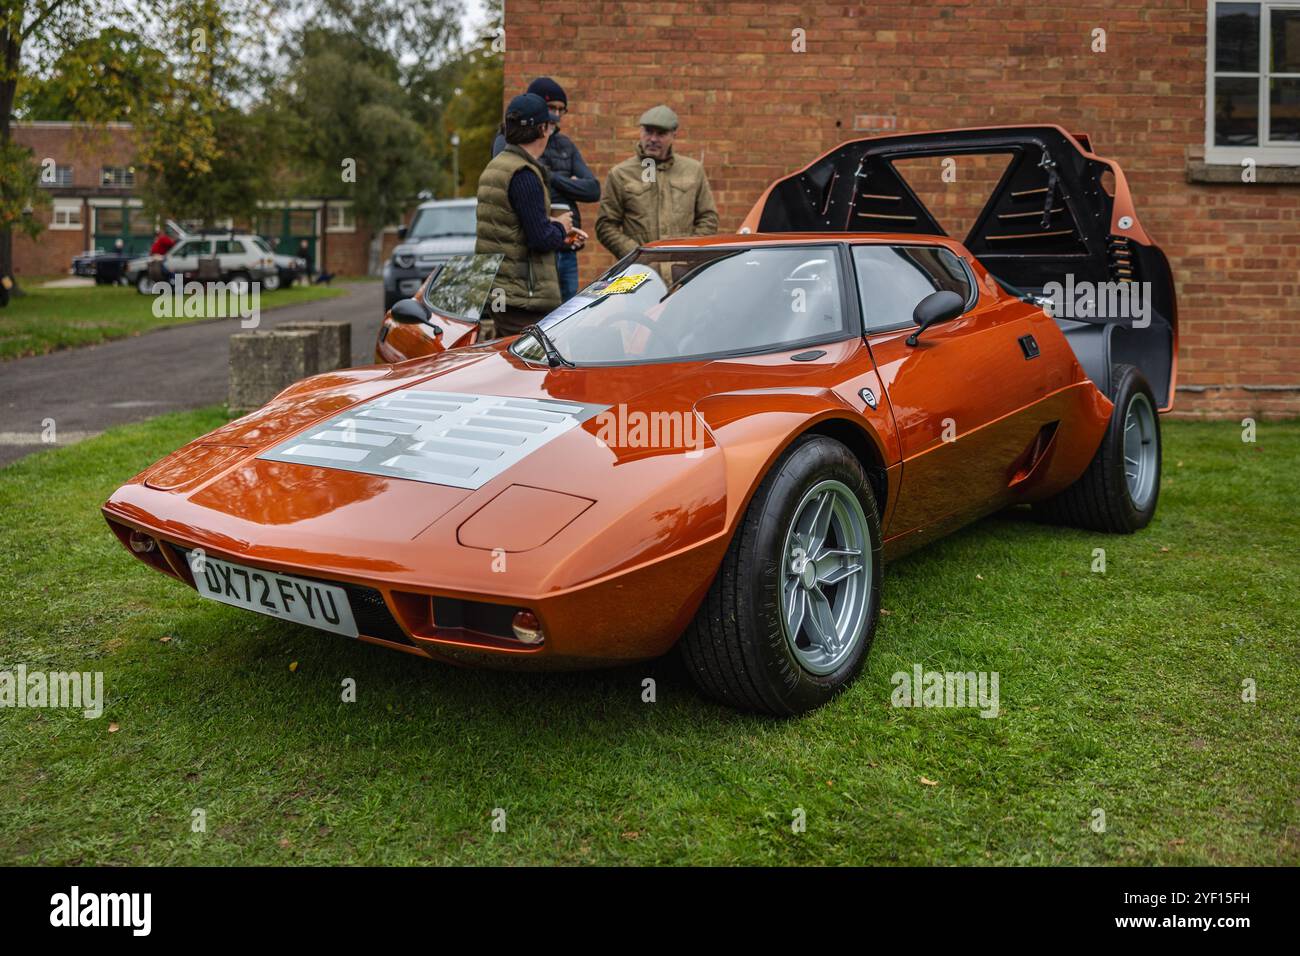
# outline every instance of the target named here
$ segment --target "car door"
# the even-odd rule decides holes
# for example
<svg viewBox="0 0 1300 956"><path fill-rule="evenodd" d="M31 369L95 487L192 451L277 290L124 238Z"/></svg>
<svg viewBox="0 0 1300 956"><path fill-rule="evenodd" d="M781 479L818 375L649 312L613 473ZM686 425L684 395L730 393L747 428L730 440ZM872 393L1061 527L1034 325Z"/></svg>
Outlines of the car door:
<svg viewBox="0 0 1300 956"><path fill-rule="evenodd" d="M167 267L171 272L186 275L196 272L198 259L202 255L206 255L209 241L205 239L190 239L182 242L173 248L166 257L165 261Z"/></svg>
<svg viewBox="0 0 1300 956"><path fill-rule="evenodd" d="M213 251L218 260L220 272L223 279L228 278L232 273L243 272L252 275L249 258L241 241L235 238L228 238L214 241Z"/></svg>
<svg viewBox="0 0 1300 956"><path fill-rule="evenodd" d="M859 244L852 248L867 339L896 423L901 449L903 479L885 536L938 534L1007 502L1016 463L1034 443L1038 431L1037 404L1044 392L1035 367L1030 367L1019 339L1030 334L1024 305L1015 299L982 291L971 268L951 250L938 244ZM917 329L910 318L917 301L943 288L964 296L967 308L958 318L930 327L912 347L906 340Z"/></svg>

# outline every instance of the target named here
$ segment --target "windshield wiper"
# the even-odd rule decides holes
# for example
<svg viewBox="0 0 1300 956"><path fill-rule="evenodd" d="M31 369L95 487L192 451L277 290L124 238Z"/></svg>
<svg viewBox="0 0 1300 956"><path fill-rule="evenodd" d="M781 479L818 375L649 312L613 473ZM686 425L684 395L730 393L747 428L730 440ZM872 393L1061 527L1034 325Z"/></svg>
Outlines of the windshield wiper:
<svg viewBox="0 0 1300 956"><path fill-rule="evenodd" d="M532 335L540 344L547 359L550 368L565 367L572 368L576 367L574 363L563 357L549 337L539 325L535 324L524 329L520 335Z"/></svg>

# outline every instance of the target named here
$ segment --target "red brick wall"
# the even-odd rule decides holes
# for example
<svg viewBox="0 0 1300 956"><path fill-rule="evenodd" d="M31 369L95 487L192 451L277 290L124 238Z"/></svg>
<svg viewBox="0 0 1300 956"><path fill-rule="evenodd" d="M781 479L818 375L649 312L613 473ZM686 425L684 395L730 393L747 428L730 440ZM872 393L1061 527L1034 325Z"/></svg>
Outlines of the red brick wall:
<svg viewBox="0 0 1300 956"><path fill-rule="evenodd" d="M14 127L14 141L33 150L34 161L39 164L46 159L54 159L56 166L72 166L73 183L71 187L57 187L47 190L51 198L82 198L88 195L125 198L132 196L130 189L113 190L101 188L100 177L103 166L131 166L136 148L130 127L116 124L95 129L67 124L19 124ZM55 230L49 228L53 214L53 204L35 213L47 227L35 240L23 234L15 234L14 253L14 271L17 276L64 274L70 271L72 257L92 247L91 211L83 202L81 230Z"/></svg>
<svg viewBox="0 0 1300 956"><path fill-rule="evenodd" d="M564 126L602 180L610 166L631 154L641 111L667 101L682 117L677 149L705 162L725 231L733 231L766 185L842 141L871 134L854 131L855 115L895 116L898 130L1050 122L1090 134L1097 153L1118 160L1127 173L1144 226L1166 251L1173 266L1180 304L1180 384L1209 391L1179 391L1179 411L1228 415L1300 413L1300 185L1189 184L1186 161L1204 146L1206 11L1205 0L1089 0L1073 4L1028 0L946 2L895 0L860 4L583 0L506 0L505 90L510 97L536 75L551 75L567 88L571 112ZM581 256L586 280L611 260L594 241ZM1107 52L1092 53L1093 29L1106 30ZM805 30L806 53L792 52L794 29ZM1241 386L1295 386L1285 391L1251 392ZM595 206L583 210L584 222L595 224Z"/></svg>
<svg viewBox="0 0 1300 956"><path fill-rule="evenodd" d="M14 234L14 273L20 280L29 276L52 276L70 273L72 258L91 247L91 239L89 233L89 209L83 207L82 216L83 226L81 230L54 230L49 228L49 222L52 212L52 207L40 213L47 227L35 241L24 234Z"/></svg>
<svg viewBox="0 0 1300 956"><path fill-rule="evenodd" d="M58 166L72 166L73 186L83 190L97 189L100 185L101 168L105 166L132 166L136 148L131 127L120 123L98 128L67 124L20 124L14 126L13 135L15 142L32 149L35 162L40 163L47 158L53 159ZM124 194L129 194L131 190L119 190Z"/></svg>
<svg viewBox="0 0 1300 956"><path fill-rule="evenodd" d="M325 244L325 253L323 257L323 267L325 271L340 275L364 275L368 272L370 237L364 222L358 221L356 230L352 232L331 232L320 237ZM386 232L383 237L380 270L399 240L395 232ZM402 221L409 223L411 216L409 212Z"/></svg>

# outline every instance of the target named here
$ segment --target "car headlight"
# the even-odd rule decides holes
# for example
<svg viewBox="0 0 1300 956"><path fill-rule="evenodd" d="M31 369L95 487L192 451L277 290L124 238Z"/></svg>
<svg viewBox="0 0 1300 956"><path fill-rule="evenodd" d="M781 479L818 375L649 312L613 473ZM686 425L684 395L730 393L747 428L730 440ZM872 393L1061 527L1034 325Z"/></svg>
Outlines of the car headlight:
<svg viewBox="0 0 1300 956"><path fill-rule="evenodd" d="M415 262L415 248L409 245L399 245L394 248L392 258L393 263L397 268L407 269L411 268Z"/></svg>

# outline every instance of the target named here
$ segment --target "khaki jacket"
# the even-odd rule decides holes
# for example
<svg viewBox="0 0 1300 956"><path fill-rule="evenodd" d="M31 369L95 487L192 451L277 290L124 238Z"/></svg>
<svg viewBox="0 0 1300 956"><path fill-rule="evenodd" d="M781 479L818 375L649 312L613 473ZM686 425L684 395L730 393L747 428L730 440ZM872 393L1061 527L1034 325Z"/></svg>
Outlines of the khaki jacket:
<svg viewBox="0 0 1300 956"><path fill-rule="evenodd" d="M644 157L638 144L636 155L616 165L608 174L595 227L597 238L617 258L621 258L642 244L665 238L717 234L718 215L702 163L675 153L653 167L653 176L643 164Z"/></svg>

